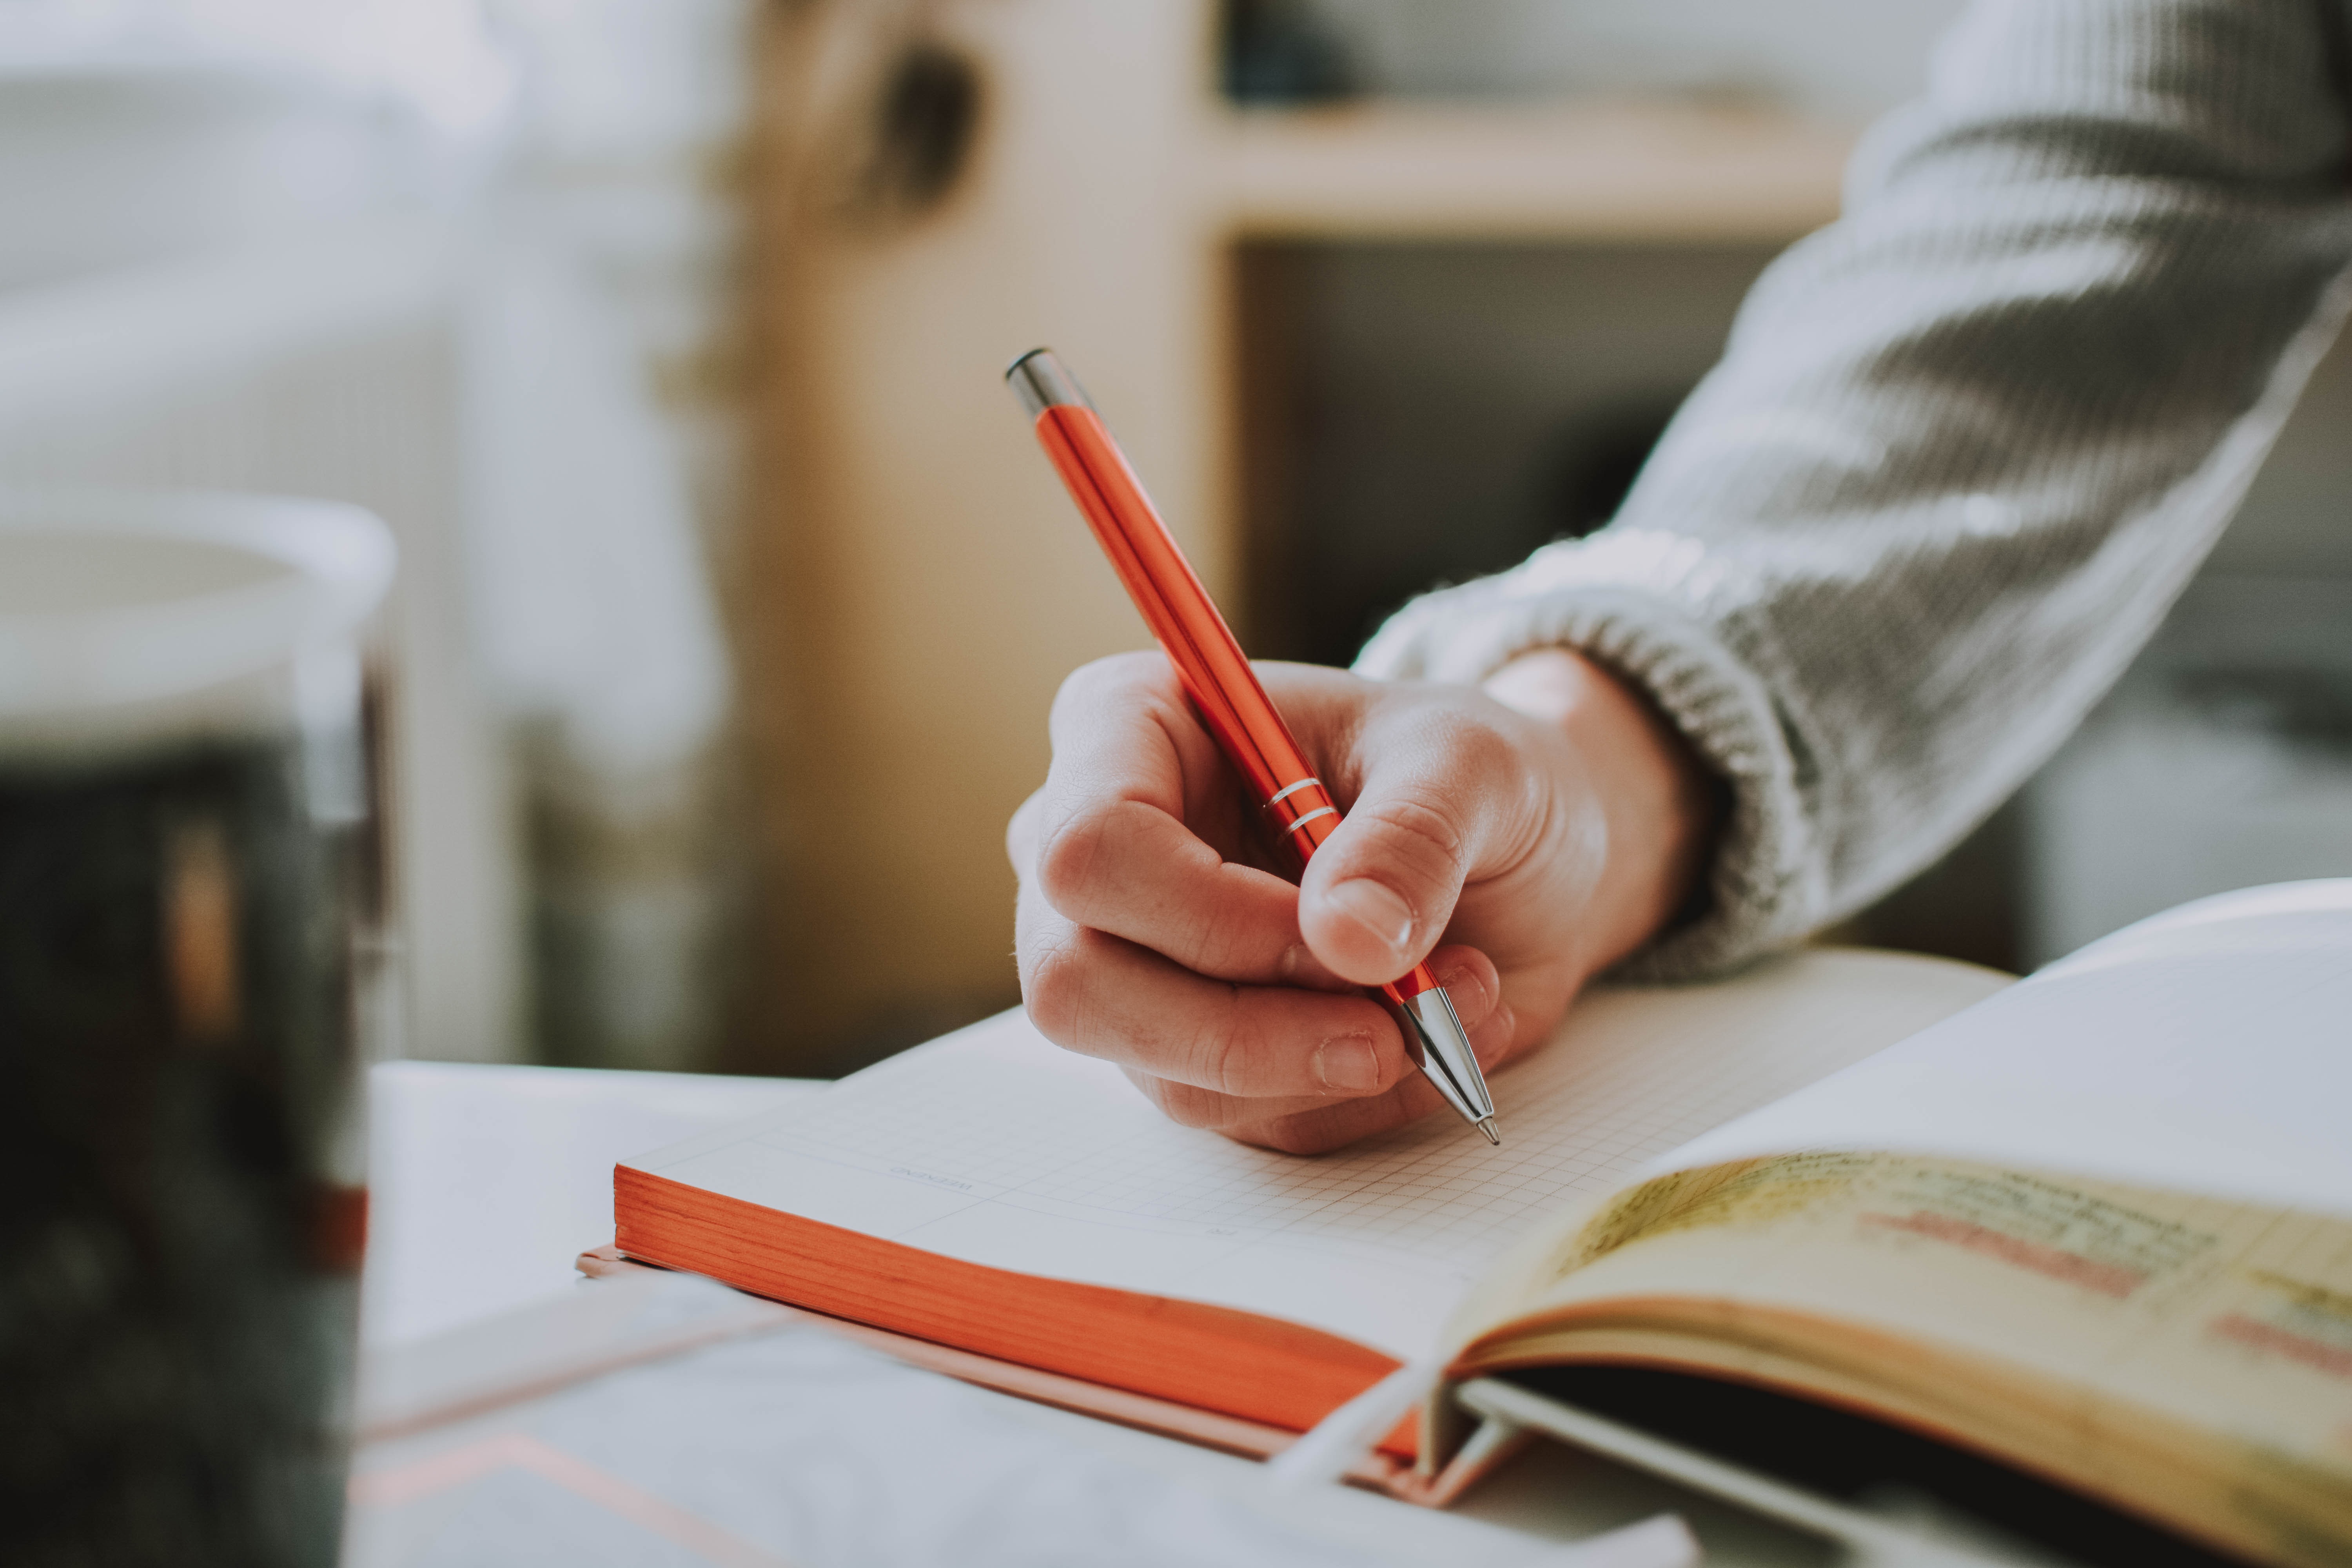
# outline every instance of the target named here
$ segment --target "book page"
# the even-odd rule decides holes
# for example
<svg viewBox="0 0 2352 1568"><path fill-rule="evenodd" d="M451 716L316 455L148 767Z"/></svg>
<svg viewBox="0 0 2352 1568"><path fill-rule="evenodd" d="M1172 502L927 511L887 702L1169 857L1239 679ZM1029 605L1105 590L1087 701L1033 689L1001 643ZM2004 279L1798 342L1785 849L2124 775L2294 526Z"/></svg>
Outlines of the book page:
<svg viewBox="0 0 2352 1568"><path fill-rule="evenodd" d="M2352 1544L2352 1222L2218 1198L1914 1154L1819 1151L1667 1174L1621 1194L1573 1242L1545 1259L1523 1257L1518 1310L1477 1353L1503 1362L1646 1356L1769 1385L1786 1384L1961 1439L2271 1560L2343 1562Z"/></svg>
<svg viewBox="0 0 2352 1568"><path fill-rule="evenodd" d="M799 1106L627 1163L635 1168L844 1228L990 1267L1231 1307L1326 1330L1403 1359L1429 1349L1454 1301L1496 1256L1548 1215L1609 1193L1659 1154L1994 993L2007 978L1964 965L1899 955L1822 951L1775 961L1714 985L1600 990L1579 1003L1553 1042L1493 1079L1505 1144L1496 1150L1444 1114L1332 1155L1307 1159L1256 1150L1165 1121L1115 1068L1055 1048L1012 1013L882 1064Z"/></svg>
<svg viewBox="0 0 2352 1568"><path fill-rule="evenodd" d="M1990 1002L1783 1102L1722 1127L1653 1167L1690 1168L1808 1149L1861 1149L1935 1153L2328 1214L2352 1215L2352 1136L2347 1136L2346 1107L2352 1104L2352 879L2285 884L2204 900L2127 928L2050 967Z"/></svg>

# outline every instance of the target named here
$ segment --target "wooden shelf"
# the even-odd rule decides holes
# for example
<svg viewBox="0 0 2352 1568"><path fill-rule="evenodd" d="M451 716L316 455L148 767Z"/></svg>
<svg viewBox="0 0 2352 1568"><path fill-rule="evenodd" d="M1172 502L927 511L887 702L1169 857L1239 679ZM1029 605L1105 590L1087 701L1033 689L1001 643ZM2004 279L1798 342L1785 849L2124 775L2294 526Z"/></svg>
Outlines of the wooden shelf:
<svg viewBox="0 0 2352 1568"><path fill-rule="evenodd" d="M1284 303L1234 253L1258 240L1402 240L1779 247L1833 216L1850 133L1780 113L1718 103L1592 99L1543 105L1374 103L1317 110L1237 110L1207 96L1217 9L1206 0L1028 0L945 8L941 25L983 71L991 106L964 177L934 210L881 226L822 221L792 180L768 184L759 289L758 514L746 527L738 621L765 817L759 853L777 911L756 1013L776 1034L737 1067L831 1074L878 1047L1014 1002L1004 821L1046 771L1045 716L1062 678L1090 658L1148 642L1141 625L995 384L1012 352L1050 342L1080 365L1211 589L1239 606L1251 557L1252 487L1273 426L1236 420L1245 384L1279 384L1282 331L1236 331L1241 316ZM787 105L830 56L833 7L772 7L772 90ZM800 167L797 108L768 116L771 167Z"/></svg>
<svg viewBox="0 0 2352 1568"><path fill-rule="evenodd" d="M1201 166L1211 210L1240 238L1528 238L1691 241L1792 238L1833 218L1853 132L1769 110L1666 101L1603 100L1528 107L1382 104L1310 110L1220 111L1213 120Z"/></svg>

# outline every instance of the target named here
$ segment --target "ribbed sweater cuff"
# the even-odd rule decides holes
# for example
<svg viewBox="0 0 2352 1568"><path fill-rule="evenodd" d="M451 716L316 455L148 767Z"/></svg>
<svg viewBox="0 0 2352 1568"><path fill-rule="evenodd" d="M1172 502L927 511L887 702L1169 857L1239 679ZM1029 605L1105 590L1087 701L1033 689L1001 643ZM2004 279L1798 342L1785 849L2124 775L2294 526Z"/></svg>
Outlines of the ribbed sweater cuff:
<svg viewBox="0 0 2352 1568"><path fill-rule="evenodd" d="M1804 936L1826 905L1825 882L1801 806L1791 761L1766 685L1696 611L1678 582L1643 581L1654 573L1624 571L1623 552L1561 544L1513 573L1424 595L1393 616L1366 647L1354 668L1367 677L1479 682L1518 654L1551 646L1573 648L1641 689L1684 734L1703 762L1728 785L1732 803L1707 875L1707 900L1697 917L1667 931L1620 964L1614 973L1631 978L1680 980L1716 972Z"/></svg>

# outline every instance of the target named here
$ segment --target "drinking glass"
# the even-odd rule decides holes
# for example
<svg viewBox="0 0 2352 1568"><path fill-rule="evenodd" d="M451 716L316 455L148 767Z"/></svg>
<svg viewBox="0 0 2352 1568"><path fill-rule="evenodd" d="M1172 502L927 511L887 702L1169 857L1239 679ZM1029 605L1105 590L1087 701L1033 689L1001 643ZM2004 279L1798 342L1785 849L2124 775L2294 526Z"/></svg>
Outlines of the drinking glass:
<svg viewBox="0 0 2352 1568"><path fill-rule="evenodd" d="M0 489L0 1202L9 1218L0 1266L0 1561L26 1567L331 1565L337 1551L363 1201L356 1101L365 952L376 883L361 638L394 570L389 533L368 513L330 503L237 496Z"/></svg>

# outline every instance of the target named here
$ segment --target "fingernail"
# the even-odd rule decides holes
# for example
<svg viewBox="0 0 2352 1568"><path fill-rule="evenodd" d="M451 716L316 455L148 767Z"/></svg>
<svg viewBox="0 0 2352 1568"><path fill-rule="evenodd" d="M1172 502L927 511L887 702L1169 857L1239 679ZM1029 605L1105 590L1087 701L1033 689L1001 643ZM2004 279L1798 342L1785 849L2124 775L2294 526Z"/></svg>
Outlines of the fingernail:
<svg viewBox="0 0 2352 1568"><path fill-rule="evenodd" d="M1324 1089L1336 1092L1362 1093L1376 1088L1380 1079L1377 1053L1367 1035L1348 1035L1325 1039L1316 1050L1315 1064L1317 1075Z"/></svg>
<svg viewBox="0 0 2352 1568"><path fill-rule="evenodd" d="M1456 966L1436 975L1440 987L1447 993L1450 1000L1466 1026L1472 1026L1483 1020L1488 1011L1486 996L1483 985L1474 984L1474 974L1465 967Z"/></svg>
<svg viewBox="0 0 2352 1568"><path fill-rule="evenodd" d="M1408 949L1412 933L1412 912L1399 894L1375 880L1361 878L1339 883L1328 893L1329 902L1401 955Z"/></svg>
<svg viewBox="0 0 2352 1568"><path fill-rule="evenodd" d="M1473 1052L1482 1068L1492 1067L1507 1053L1515 1034L1515 1018L1508 1008L1498 1005L1493 1012L1472 1034Z"/></svg>

